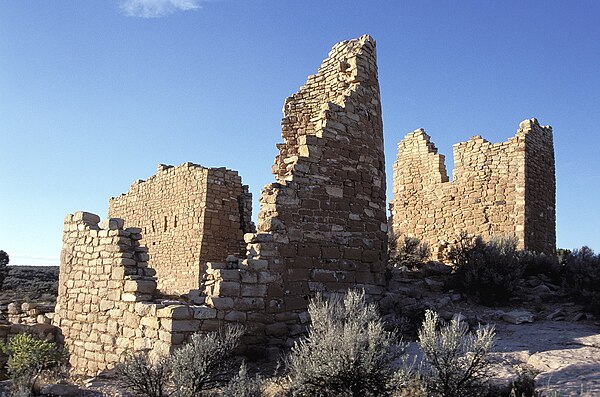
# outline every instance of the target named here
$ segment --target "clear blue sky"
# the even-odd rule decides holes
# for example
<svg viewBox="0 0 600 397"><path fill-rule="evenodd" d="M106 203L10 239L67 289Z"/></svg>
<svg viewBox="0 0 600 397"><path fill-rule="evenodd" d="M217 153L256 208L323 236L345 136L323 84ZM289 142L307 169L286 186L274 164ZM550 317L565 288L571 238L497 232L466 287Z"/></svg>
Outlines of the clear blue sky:
<svg viewBox="0 0 600 397"><path fill-rule="evenodd" d="M11 255L11 264L58 264L64 215L81 209L106 216L108 198L125 192L133 181L154 175L157 163L178 164L189 161L208 166L225 166L239 171L257 199L263 185L273 180L270 171L280 137L281 110L285 97L294 93L317 68L335 42L369 33L377 40L388 175L388 201L391 197L391 169L398 141L408 132L423 126L452 166L451 145L478 134L496 143L514 135L520 121L533 117L554 127L557 182L557 246L571 248L586 245L600 251L600 1L452 1L212 0L122 0L50 1L2 0L0 4L0 246Z"/></svg>

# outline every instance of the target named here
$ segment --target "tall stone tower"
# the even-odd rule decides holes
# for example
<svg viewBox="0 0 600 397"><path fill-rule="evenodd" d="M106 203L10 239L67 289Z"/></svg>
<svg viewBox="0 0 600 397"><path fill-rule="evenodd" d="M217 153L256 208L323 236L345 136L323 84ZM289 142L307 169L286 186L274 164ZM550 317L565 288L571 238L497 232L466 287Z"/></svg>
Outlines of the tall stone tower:
<svg viewBox="0 0 600 397"><path fill-rule="evenodd" d="M554 255L555 251L555 167L552 128L548 126L540 126L536 119L522 121L515 136L504 142L493 144L478 136L454 146L454 163L453 180L449 182L444 159L423 129L417 130L407 135L398 145L398 156L394 166L394 197L391 204L392 214L392 229L399 242L406 236L413 236L429 242L437 259L443 259L443 249L463 231L489 239L494 236L517 237L519 248Z"/></svg>
<svg viewBox="0 0 600 397"><path fill-rule="evenodd" d="M309 76L307 82L297 93L286 99L282 124L283 143L278 145L279 153L273 167L276 182L265 186L261 195L257 235L247 236L249 257L266 260L268 270L275 274L268 290L268 311L275 313L305 311L309 297L318 292L344 291L350 287L364 288L367 293L376 295L383 291L387 238L387 228L385 194L385 174L381 109L374 39L366 35L356 39L336 44L315 75Z"/></svg>

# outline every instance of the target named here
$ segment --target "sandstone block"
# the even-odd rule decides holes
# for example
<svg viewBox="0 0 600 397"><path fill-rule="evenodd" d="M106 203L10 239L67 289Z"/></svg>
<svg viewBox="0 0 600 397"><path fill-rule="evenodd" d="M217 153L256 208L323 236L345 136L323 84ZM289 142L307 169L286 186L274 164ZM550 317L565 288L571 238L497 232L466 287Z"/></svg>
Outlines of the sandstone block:
<svg viewBox="0 0 600 397"><path fill-rule="evenodd" d="M233 298L229 297L207 297L206 303L208 306L216 308L218 310L223 310L232 309L234 306L234 302Z"/></svg>
<svg viewBox="0 0 600 397"><path fill-rule="evenodd" d="M194 318L197 319L202 320L209 319L213 319L217 317L217 310L213 308L205 306L194 306L192 307L194 314Z"/></svg>
<svg viewBox="0 0 600 397"><path fill-rule="evenodd" d="M199 330L201 322L198 320L173 320L169 318L161 318L160 322L161 326L160 328L170 332L195 332Z"/></svg>
<svg viewBox="0 0 600 397"><path fill-rule="evenodd" d="M156 310L156 316L159 318L166 318L175 320L188 319L193 318L193 312L189 306L181 305L170 305Z"/></svg>
<svg viewBox="0 0 600 397"><path fill-rule="evenodd" d="M246 313L238 311L231 311L225 315L224 319L227 321L237 322L242 323L246 321Z"/></svg>

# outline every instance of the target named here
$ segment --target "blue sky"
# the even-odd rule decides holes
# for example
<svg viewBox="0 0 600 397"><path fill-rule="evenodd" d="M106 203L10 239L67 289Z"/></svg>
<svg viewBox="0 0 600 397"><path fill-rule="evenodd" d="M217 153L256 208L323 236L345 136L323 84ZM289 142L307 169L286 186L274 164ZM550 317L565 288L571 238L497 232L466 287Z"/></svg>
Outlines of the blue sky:
<svg viewBox="0 0 600 397"><path fill-rule="evenodd" d="M334 43L369 33L377 40L388 177L388 201L391 197L391 169L398 141L407 133L422 126L429 133L452 169L451 145L478 133L494 143L512 137L522 120L533 117L554 128L557 169L557 246L571 248L586 245L600 251L600 1L463 1L211 0L122 0L52 1L4 0L0 4L0 248L11 254L11 264L58 264L64 215L82 209L106 217L108 198L125 192L133 181L153 175L158 163L177 164L190 161L207 166L225 166L239 171L257 200L263 185L273 180L270 170L280 138L281 109L285 98L298 90L308 75L314 73Z"/></svg>

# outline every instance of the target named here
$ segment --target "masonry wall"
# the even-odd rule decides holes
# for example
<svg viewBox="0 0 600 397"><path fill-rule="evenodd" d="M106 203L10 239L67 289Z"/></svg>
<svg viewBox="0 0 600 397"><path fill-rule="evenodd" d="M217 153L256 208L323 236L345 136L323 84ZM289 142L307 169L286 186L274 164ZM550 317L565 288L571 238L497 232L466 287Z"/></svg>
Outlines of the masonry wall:
<svg viewBox="0 0 600 397"><path fill-rule="evenodd" d="M317 293L343 292L350 288L362 288L373 297L378 296L384 291L387 236L385 192L385 176L381 111L374 40L367 35L357 39L336 44L315 75L310 76L300 91L285 100L282 124L283 143L278 145L280 152L273 167L276 181L264 187L260 200L258 232L246 234L247 258L237 263L215 264L207 283L206 303L245 321L249 331L246 340L247 345L263 349L285 343L303 331L308 318L306 311L309 299Z"/></svg>
<svg viewBox="0 0 600 397"><path fill-rule="evenodd" d="M283 310L290 311L305 309L308 298L318 292L344 291L350 287L363 287L374 294L379 293L383 280L387 226L385 208L385 175L381 111L374 39L366 35L357 39L336 44L315 75L310 76L300 91L285 100L282 124L283 144L277 145L280 151L273 168L277 182L266 186L262 192L258 229L259 233L272 234L278 261L272 263L273 269L283 274Z"/></svg>
<svg viewBox="0 0 600 397"><path fill-rule="evenodd" d="M191 333L198 331L213 331L218 329L217 311L204 305L187 304L162 300L156 293L155 271L147 266L147 248L140 245L142 237L140 228L124 228L122 219L111 218L98 225L99 217L90 213L78 212L65 217L57 302L52 324L60 328L65 345L69 348L71 366L76 373L93 375L113 367L123 359L125 354L142 350L158 354L168 353L186 341Z"/></svg>
<svg viewBox="0 0 600 397"><path fill-rule="evenodd" d="M245 248L243 233L255 231L251 219L251 196L247 187L242 185L241 178L237 172L221 168L207 168L191 163L186 163L176 167L160 165L156 174L145 181L137 180L127 193L109 200L109 217L125 218L126 226L141 227L143 236L141 243L149 248L149 266L157 271L159 291L166 294L185 294L191 289L199 289L206 261L221 260L224 252L236 255L243 255Z"/></svg>
<svg viewBox="0 0 600 397"><path fill-rule="evenodd" d="M555 251L555 190L554 153L551 127L541 127L535 118L521 123L515 136L504 142L493 144L478 136L473 137L468 141L454 145L454 164L453 181L448 180L444 159L423 129L419 129L409 134L398 144L398 156L394 166L394 197L390 206L392 214L392 230L400 243L405 235L418 237L431 245L435 257L442 260L444 249L464 231L472 235L480 235L488 239L494 236L517 237L520 248L553 255Z"/></svg>

